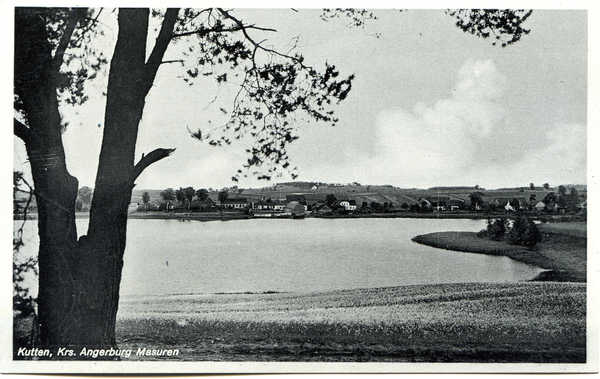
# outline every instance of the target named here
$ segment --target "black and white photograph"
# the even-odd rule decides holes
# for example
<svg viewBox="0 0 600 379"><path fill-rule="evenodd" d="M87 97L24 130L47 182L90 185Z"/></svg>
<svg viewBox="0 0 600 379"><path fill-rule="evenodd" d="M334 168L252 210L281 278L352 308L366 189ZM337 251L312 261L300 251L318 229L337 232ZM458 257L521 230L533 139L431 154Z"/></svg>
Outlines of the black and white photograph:
<svg viewBox="0 0 600 379"><path fill-rule="evenodd" d="M141 4L3 4L3 116L14 127L4 146L8 165L4 165L6 233L3 258L0 369L2 373L153 374L300 373L598 373L597 246L592 232L588 243L588 203L592 211L590 230L594 230L595 159L591 158L598 135L598 20L600 5L592 1L566 4L515 2L489 10L469 4L363 3L267 3L214 2L215 8L169 2Z"/></svg>

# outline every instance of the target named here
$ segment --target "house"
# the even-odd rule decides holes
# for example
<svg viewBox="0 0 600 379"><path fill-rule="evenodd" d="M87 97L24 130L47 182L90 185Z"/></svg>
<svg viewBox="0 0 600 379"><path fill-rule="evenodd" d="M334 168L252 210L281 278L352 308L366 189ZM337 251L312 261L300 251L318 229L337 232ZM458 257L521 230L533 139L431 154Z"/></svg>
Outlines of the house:
<svg viewBox="0 0 600 379"><path fill-rule="evenodd" d="M508 210L513 210L512 206L510 206L509 199L505 198L495 198L493 202L491 204L495 206L497 209L501 209L502 208Z"/></svg>
<svg viewBox="0 0 600 379"><path fill-rule="evenodd" d="M278 200L273 201L269 197L269 199L256 202L252 202L252 209L254 210L267 211L275 211L279 212L282 211L285 206L286 202Z"/></svg>
<svg viewBox="0 0 600 379"><path fill-rule="evenodd" d="M274 210L275 202L273 202L269 197L269 199L256 202L252 202L252 209L257 210Z"/></svg>
<svg viewBox="0 0 600 379"><path fill-rule="evenodd" d="M306 215L305 214L305 209L303 205L296 201L293 201L286 204L282 212L283 215L289 215L293 217L302 216Z"/></svg>
<svg viewBox="0 0 600 379"><path fill-rule="evenodd" d="M339 202L340 206L344 207L347 211L353 211L357 209L357 205L355 200L342 200Z"/></svg>
<svg viewBox="0 0 600 379"><path fill-rule="evenodd" d="M444 207L445 205L445 210L454 211L461 209L464 205L464 201L457 200L453 199L449 199L451 200L446 201Z"/></svg>
<svg viewBox="0 0 600 379"><path fill-rule="evenodd" d="M503 208L508 211L524 210L529 208L529 201L525 198L510 198L512 199L504 198L496 198L492 204L499 208ZM518 205L514 204L516 200L517 203L518 201Z"/></svg>
<svg viewBox="0 0 600 379"><path fill-rule="evenodd" d="M464 200L458 198L447 196L428 196L419 198L418 203L422 208L433 209L439 211L452 211L464 208Z"/></svg>
<svg viewBox="0 0 600 379"><path fill-rule="evenodd" d="M430 197L420 197L418 201L419 206L422 208L428 208L428 209L432 208L437 209L438 205L438 198Z"/></svg>
<svg viewBox="0 0 600 379"><path fill-rule="evenodd" d="M304 195L296 194L288 194L290 195L286 195L286 201L287 203L292 202L297 202L304 206L304 211L308 211L308 206L307 201Z"/></svg>
<svg viewBox="0 0 600 379"><path fill-rule="evenodd" d="M245 208L249 206L248 200L245 198L232 198L230 199L226 199L223 203L222 201L221 205L226 208L240 209L240 210Z"/></svg>
<svg viewBox="0 0 600 379"><path fill-rule="evenodd" d="M539 201L533 205L533 209L537 211L538 212L540 212L546 209L546 205L543 201Z"/></svg>
<svg viewBox="0 0 600 379"><path fill-rule="evenodd" d="M317 203L312 206L312 213L318 215L329 215L333 214L333 211L331 207L324 203Z"/></svg>

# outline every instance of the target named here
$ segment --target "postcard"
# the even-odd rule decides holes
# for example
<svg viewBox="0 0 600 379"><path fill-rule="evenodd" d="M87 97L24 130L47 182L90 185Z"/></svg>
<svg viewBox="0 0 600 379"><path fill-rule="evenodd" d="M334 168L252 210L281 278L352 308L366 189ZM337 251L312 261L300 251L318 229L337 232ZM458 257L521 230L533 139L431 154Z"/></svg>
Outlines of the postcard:
<svg viewBox="0 0 600 379"><path fill-rule="evenodd" d="M78 374L497 373L598 373L597 253L594 235L596 170L593 154L598 136L598 3L582 2L572 5L514 2L502 9L479 9L473 4L393 4L265 3L261 6L227 2L213 8L161 2L153 4L50 5L2 4L5 30L4 110L12 101L13 135L3 150L13 153L12 174L5 164L5 178L12 177L12 213L6 198L5 250L12 233L12 275L2 275L2 346L0 368L3 373Z"/></svg>

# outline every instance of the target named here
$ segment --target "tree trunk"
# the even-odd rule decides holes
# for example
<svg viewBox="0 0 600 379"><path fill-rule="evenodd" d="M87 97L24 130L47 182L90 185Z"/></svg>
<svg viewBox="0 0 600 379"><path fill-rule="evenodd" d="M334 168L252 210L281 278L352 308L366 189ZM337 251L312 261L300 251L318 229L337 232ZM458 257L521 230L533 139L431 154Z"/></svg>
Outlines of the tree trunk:
<svg viewBox="0 0 600 379"><path fill-rule="evenodd" d="M170 34L177 17L177 10L168 10L154 50L146 64L146 44L149 9L122 9L119 13L119 33L110 69L102 146L90 215L88 234L78 240L75 222L75 204L79 182L67 172L61 136L61 125L56 89L57 79L62 58L57 62L52 55L52 46L48 43L45 19L33 10L16 8L15 36L24 37L15 43L15 87L27 119L27 126L15 119L15 134L25 141L32 170L39 215L39 285L38 308L42 348L73 348L78 355L81 348L116 348L115 326L126 237L127 213L134 181L144 168L172 153L172 149L156 149L135 165L134 160L136 139L146 96L151 87L170 38ZM66 28L64 41L70 40L72 29Z"/></svg>
<svg viewBox="0 0 600 379"><path fill-rule="evenodd" d="M38 305L41 345L49 347L64 346L65 341L72 341L76 332L72 327L72 321L76 314L71 314L77 291L77 283L75 279L75 268L77 264L77 234L75 222L75 203L79 182L67 172L61 134L61 122L55 84L56 75L51 54L52 50L46 38L45 23L36 11L16 9L15 35L26 36L15 45L15 86L27 117L28 128L21 124L23 133L16 133L24 140L30 162L38 207L39 261L39 284Z"/></svg>
<svg viewBox="0 0 600 379"><path fill-rule="evenodd" d="M103 347L116 347L115 327L127 226L127 212L135 179L133 174L136 137L143 110L145 94L140 85L144 76L147 28L149 11L145 9L128 9L119 11L119 33L111 65L107 93L103 139L91 210L87 240L81 250L82 271L86 276L86 285L88 292L83 298L82 310L84 314L87 343L91 342Z"/></svg>

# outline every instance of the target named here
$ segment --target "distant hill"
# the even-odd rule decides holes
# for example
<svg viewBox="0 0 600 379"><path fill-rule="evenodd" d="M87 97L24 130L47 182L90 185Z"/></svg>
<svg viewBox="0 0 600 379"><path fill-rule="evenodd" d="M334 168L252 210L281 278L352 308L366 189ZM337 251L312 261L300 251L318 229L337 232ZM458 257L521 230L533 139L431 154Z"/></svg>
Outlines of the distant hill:
<svg viewBox="0 0 600 379"><path fill-rule="evenodd" d="M410 204L417 202L419 198L428 196L447 195L469 202L469 194L480 191L486 199L503 198L530 198L531 195L535 195L537 199L543 199L547 193L552 191L556 192L556 188L552 187L547 190L537 186L533 191L528 186L488 190L484 188L477 188L470 186L437 186L426 189L400 188L389 185L365 185L357 183L349 184L336 184L317 182L285 182L266 187L258 188L238 189L230 193L230 197L245 198L251 201L259 201L263 199L285 200L287 195L293 194L304 195L308 203L314 204L319 201L323 201L328 194L332 194L339 200L354 200L360 205L364 202L390 203L400 207L403 203ZM140 204L143 192L148 191L152 202L158 202L162 200L160 194L164 190L142 189L134 189L132 195L132 202ZM581 195L586 195L587 185L565 185L568 191L571 187L575 187ZM210 197L215 200L219 191L211 191Z"/></svg>
<svg viewBox="0 0 600 379"><path fill-rule="evenodd" d="M439 187L432 187L427 189L427 191L435 191L448 193L459 192L466 192L483 191L486 189L484 188L479 187L459 186L441 186Z"/></svg>

